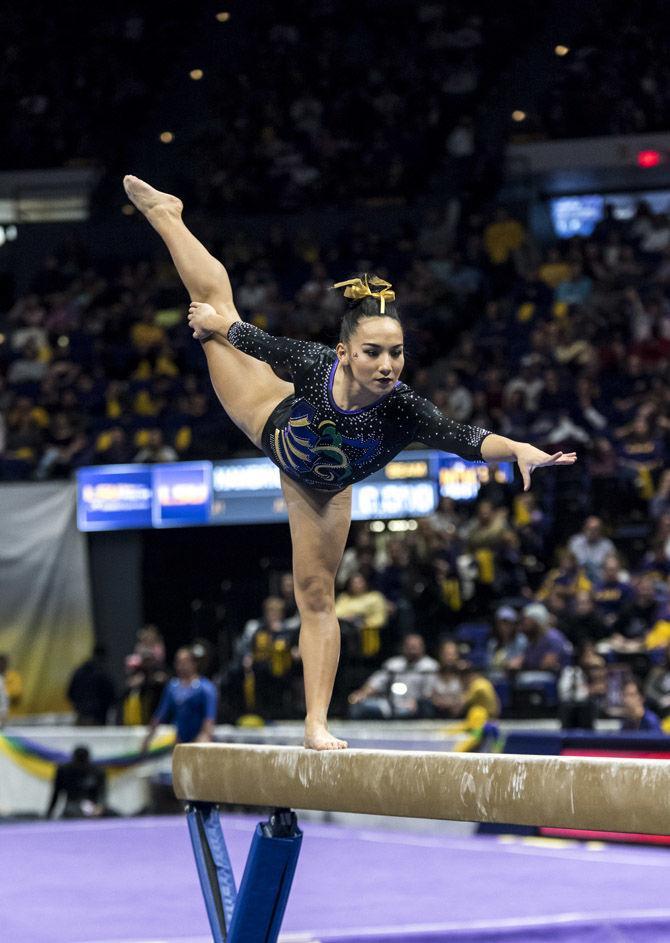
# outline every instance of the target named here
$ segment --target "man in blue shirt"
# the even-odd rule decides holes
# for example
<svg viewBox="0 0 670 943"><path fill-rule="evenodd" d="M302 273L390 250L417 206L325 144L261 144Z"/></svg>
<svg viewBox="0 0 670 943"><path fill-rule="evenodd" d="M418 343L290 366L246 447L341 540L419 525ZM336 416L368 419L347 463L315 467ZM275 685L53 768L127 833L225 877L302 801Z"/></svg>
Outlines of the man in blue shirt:
<svg viewBox="0 0 670 943"><path fill-rule="evenodd" d="M152 718L141 750L147 750L156 728L161 723L173 723L177 730L177 741L181 743L194 742L208 742L212 741L217 709L217 693L214 684L206 678L199 677L196 659L189 648L182 648L177 651L174 664L176 676L166 685L158 707Z"/></svg>

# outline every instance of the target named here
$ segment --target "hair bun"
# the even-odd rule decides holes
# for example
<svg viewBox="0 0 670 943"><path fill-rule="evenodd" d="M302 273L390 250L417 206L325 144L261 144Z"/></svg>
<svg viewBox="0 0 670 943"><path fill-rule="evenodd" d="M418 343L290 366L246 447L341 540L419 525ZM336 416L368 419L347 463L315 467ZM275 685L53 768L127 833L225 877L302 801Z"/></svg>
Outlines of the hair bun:
<svg viewBox="0 0 670 943"><path fill-rule="evenodd" d="M362 278L358 277L346 280L333 284L332 289L344 288L343 296L357 302L367 297L372 297L378 300L380 304L380 314L384 314L386 302L393 302L395 298L395 293L392 289L391 283L375 275L369 276L365 273ZM372 291L370 286L381 289L378 291Z"/></svg>

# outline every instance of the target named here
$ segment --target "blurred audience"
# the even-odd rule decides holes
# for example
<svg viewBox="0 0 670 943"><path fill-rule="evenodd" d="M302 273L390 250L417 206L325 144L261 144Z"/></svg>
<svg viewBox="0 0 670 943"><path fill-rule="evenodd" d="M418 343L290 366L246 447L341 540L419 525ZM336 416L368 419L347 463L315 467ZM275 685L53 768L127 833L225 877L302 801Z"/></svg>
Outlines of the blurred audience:
<svg viewBox="0 0 670 943"><path fill-rule="evenodd" d="M103 726L108 723L110 712L117 702L114 682L105 664L106 651L103 646L96 646L91 657L74 671L68 685L67 696L72 704L76 714L75 723L79 726Z"/></svg>
<svg viewBox="0 0 670 943"><path fill-rule="evenodd" d="M59 817L68 819L77 818L96 818L110 813L105 804L106 778L104 771L91 761L89 749L84 746L79 746L74 749L71 760L57 766L53 784L52 794L46 814L47 819L52 817L62 796L65 800Z"/></svg>
<svg viewBox="0 0 670 943"><path fill-rule="evenodd" d="M416 632L405 636L402 642L401 654L386 660L379 669L370 676L361 687L349 695L349 715L351 719L419 718L433 716L431 699L435 678L439 668L438 662L426 655L424 638Z"/></svg>
<svg viewBox="0 0 670 943"><path fill-rule="evenodd" d="M20 707L23 696L23 681L21 675L18 670L11 667L10 656L6 653L0 653L0 679L2 679L4 689L7 700L8 716L15 715Z"/></svg>

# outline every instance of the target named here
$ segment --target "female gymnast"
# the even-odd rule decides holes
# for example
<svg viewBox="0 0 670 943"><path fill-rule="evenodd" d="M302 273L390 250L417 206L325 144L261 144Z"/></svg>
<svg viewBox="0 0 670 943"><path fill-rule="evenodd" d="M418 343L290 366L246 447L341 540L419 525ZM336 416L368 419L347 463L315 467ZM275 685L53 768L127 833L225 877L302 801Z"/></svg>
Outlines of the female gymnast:
<svg viewBox="0 0 670 943"><path fill-rule="evenodd" d="M225 411L241 430L279 467L292 540L295 593L301 620L299 644L303 663L306 706L304 747L320 750L345 748L348 744L329 733L326 720L340 654L340 631L334 608L334 581L344 550L351 520L351 485L376 471L413 441L483 462L516 461L527 491L534 467L574 464L576 453L546 453L530 445L452 421L398 379L403 367L403 333L390 283L368 274L336 284L350 303L343 316L339 343L334 350L320 344L272 336L238 317L227 272L183 224L181 200L156 190L133 175L124 177L126 194L164 240L191 299L188 318L195 337L202 342L213 387ZM280 378L273 370L278 367L290 375L292 383Z"/></svg>

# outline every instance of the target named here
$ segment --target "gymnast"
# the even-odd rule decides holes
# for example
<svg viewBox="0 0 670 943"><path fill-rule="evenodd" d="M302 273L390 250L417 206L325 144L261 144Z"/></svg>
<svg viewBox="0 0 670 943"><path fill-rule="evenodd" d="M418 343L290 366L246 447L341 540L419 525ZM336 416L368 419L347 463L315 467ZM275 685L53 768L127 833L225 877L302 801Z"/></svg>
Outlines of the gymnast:
<svg viewBox="0 0 670 943"><path fill-rule="evenodd" d="M374 473L414 440L477 462L515 461L528 491L532 471L537 467L574 464L576 453L546 453L530 445L451 420L399 380L404 362L403 333L391 283L368 273L336 284L349 302L342 319L339 342L334 350L318 343L271 336L239 318L227 272L186 227L181 218L182 202L174 196L158 191L136 177L124 177L126 194L164 240L191 300L188 321L205 354L214 391L231 420L278 466L288 513L292 545L295 594L301 620L299 644L303 665L306 708L304 746L316 750L342 749L348 745L328 732L327 718L340 652L340 631L334 608L334 581L345 547L351 519L351 485ZM279 377L273 370L280 369L291 377L291 383Z"/></svg>

